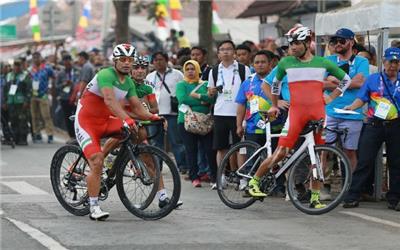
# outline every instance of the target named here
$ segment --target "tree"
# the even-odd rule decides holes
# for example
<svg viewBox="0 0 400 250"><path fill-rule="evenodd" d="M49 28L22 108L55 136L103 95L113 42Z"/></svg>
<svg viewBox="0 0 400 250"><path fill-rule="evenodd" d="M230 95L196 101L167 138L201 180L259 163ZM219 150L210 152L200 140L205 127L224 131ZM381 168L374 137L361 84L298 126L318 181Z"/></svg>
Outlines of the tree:
<svg viewBox="0 0 400 250"><path fill-rule="evenodd" d="M131 1L129 0L113 0L113 3L116 11L116 15L115 36L115 40L117 44L124 43L129 43L131 42L129 36L129 13Z"/></svg>
<svg viewBox="0 0 400 250"><path fill-rule="evenodd" d="M209 64L212 64L213 57L209 55L213 55L213 47L212 26L212 1L210 0L201 0L203 1L199 1L199 6L198 13L199 21L198 19L199 24L199 28L198 32L199 36L199 46L206 48L208 52L208 60Z"/></svg>

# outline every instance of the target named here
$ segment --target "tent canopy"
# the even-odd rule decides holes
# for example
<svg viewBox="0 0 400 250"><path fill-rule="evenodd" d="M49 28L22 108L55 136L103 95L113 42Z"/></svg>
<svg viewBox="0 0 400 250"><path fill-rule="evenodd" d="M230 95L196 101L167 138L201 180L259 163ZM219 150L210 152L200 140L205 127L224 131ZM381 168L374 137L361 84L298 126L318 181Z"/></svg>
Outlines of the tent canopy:
<svg viewBox="0 0 400 250"><path fill-rule="evenodd" d="M330 35L334 34L339 29L345 27L350 29L356 33L364 33L368 31L379 33L381 28L389 28L391 34L400 34L400 19L399 10L400 0L382 0L378 1L374 0L365 0L351 7L337 10L325 13L320 13L316 15L315 26L315 32L317 36Z"/></svg>

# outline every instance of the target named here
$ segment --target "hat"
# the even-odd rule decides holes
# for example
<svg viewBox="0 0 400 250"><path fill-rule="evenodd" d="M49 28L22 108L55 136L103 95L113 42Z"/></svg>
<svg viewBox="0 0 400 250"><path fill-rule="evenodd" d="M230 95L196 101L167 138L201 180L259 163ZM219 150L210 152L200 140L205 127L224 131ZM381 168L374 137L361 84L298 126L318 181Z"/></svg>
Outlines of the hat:
<svg viewBox="0 0 400 250"><path fill-rule="evenodd" d="M342 29L337 30L335 34L335 35L332 36L332 38L336 37L340 38L349 39L354 39L355 34L350 29L344 28L340 28Z"/></svg>
<svg viewBox="0 0 400 250"><path fill-rule="evenodd" d="M391 47L386 49L384 55L384 59L389 61L394 60L400 60L400 48Z"/></svg>

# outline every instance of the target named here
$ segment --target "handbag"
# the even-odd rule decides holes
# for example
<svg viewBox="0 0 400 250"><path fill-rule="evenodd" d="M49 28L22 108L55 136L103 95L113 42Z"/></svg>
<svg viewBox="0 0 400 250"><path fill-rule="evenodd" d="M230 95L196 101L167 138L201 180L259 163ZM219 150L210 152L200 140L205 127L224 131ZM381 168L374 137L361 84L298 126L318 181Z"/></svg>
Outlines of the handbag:
<svg viewBox="0 0 400 250"><path fill-rule="evenodd" d="M193 111L190 107L189 107L185 115L184 124L185 130L188 132L201 135L205 135L209 133L212 130L214 122L211 112L208 114ZM199 84L196 88L192 90L192 93L197 91L203 84Z"/></svg>
<svg viewBox="0 0 400 250"><path fill-rule="evenodd" d="M172 96L171 93L170 89L169 88L165 82L165 77L168 71L164 74L164 77L162 79L162 83L164 87L165 87L167 91L170 95L170 101L171 111L177 113L178 113L178 107L179 105L178 100L176 96ZM159 74L158 77L160 78Z"/></svg>
<svg viewBox="0 0 400 250"><path fill-rule="evenodd" d="M184 122L184 127L186 131L192 133L201 135L205 135L209 133L212 130L214 122L213 118L211 114L212 113L206 114L194 111L190 108L189 107L185 115Z"/></svg>

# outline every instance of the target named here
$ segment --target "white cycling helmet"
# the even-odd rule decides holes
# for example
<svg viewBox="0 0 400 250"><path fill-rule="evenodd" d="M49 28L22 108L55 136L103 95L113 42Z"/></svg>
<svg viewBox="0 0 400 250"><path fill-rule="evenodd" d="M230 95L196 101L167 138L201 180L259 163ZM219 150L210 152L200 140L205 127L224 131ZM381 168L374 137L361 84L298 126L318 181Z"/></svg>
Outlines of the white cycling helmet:
<svg viewBox="0 0 400 250"><path fill-rule="evenodd" d="M135 61L134 61L133 65L138 65L147 66L145 67L149 66L149 58L147 56L143 56L139 55L135 57Z"/></svg>
<svg viewBox="0 0 400 250"><path fill-rule="evenodd" d="M289 30L286 35L289 43L295 41L305 41L310 38L311 38L311 29L307 27L302 26L300 27L295 27Z"/></svg>
<svg viewBox="0 0 400 250"><path fill-rule="evenodd" d="M129 57L135 57L136 55L136 51L135 47L130 44L119 44L115 46L113 50L113 58L116 58L124 56Z"/></svg>

